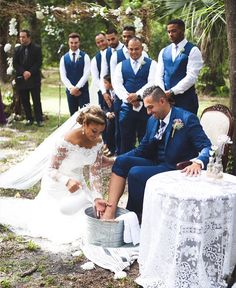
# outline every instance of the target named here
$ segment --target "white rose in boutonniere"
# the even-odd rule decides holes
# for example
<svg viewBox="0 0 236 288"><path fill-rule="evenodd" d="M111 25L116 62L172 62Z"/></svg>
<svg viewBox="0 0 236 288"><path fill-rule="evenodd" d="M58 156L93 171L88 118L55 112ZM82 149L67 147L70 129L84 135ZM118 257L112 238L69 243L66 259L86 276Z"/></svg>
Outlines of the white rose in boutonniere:
<svg viewBox="0 0 236 288"><path fill-rule="evenodd" d="M183 48L180 50L180 54L181 54L185 52L185 48Z"/></svg>
<svg viewBox="0 0 236 288"><path fill-rule="evenodd" d="M139 70L141 70L141 68L147 63L143 60L142 59Z"/></svg>
<svg viewBox="0 0 236 288"><path fill-rule="evenodd" d="M81 56L79 53L77 60L78 62L80 60Z"/></svg>
<svg viewBox="0 0 236 288"><path fill-rule="evenodd" d="M171 136L173 138L174 135L176 130L179 130L184 127L184 125L181 119L174 119L173 122L172 128L173 126L173 128Z"/></svg>

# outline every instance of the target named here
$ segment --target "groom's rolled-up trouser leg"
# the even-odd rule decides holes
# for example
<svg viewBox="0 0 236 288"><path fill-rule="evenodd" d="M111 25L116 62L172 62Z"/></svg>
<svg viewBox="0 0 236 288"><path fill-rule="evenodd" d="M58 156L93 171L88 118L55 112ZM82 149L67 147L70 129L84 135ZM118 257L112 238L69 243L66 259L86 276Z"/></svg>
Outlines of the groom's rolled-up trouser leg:
<svg viewBox="0 0 236 288"><path fill-rule="evenodd" d="M127 154L124 154L117 157L115 162L112 168L112 172L118 176L122 177L125 179L127 178L130 170L134 168L132 167L139 166L153 166L154 164L154 162L148 159L142 158L141 157L127 156ZM136 211L136 209L132 207L131 211ZM127 207L128 209L130 208L128 207Z"/></svg>
<svg viewBox="0 0 236 288"><path fill-rule="evenodd" d="M112 172L121 177L126 178L128 177L129 172L132 167L137 166L150 166L154 165L153 161L144 158L133 156L127 156L127 154L123 154L123 155L118 156L115 161L112 168Z"/></svg>
<svg viewBox="0 0 236 288"><path fill-rule="evenodd" d="M142 214L143 202L145 187L147 180L154 175L159 173L169 171L174 169L172 168L166 164L163 164L165 163L154 166L136 166L130 169L128 176L128 191L129 193L128 198L127 209L131 211L133 211L138 215L140 216Z"/></svg>

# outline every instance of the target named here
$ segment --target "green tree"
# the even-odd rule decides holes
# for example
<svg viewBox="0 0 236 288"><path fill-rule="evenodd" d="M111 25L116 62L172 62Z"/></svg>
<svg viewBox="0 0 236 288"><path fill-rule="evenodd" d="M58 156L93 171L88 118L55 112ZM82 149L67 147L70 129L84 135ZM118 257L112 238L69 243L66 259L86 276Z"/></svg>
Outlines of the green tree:
<svg viewBox="0 0 236 288"><path fill-rule="evenodd" d="M236 1L234 0L225 0L225 8L227 27L227 35L229 50L229 64L230 72L229 76L230 82L230 93L231 107L234 118L234 127L233 146L232 150L233 154L234 164L233 170L233 174L236 175Z"/></svg>

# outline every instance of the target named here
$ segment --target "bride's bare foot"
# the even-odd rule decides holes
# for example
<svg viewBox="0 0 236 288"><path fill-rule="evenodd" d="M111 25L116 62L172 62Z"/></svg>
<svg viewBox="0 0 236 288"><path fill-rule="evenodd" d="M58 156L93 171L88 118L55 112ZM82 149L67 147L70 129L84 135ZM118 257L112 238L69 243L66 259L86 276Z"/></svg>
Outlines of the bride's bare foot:
<svg viewBox="0 0 236 288"><path fill-rule="evenodd" d="M102 220L114 220L115 218L115 211L112 211L114 210L110 208L112 207L107 207L104 213L101 217Z"/></svg>

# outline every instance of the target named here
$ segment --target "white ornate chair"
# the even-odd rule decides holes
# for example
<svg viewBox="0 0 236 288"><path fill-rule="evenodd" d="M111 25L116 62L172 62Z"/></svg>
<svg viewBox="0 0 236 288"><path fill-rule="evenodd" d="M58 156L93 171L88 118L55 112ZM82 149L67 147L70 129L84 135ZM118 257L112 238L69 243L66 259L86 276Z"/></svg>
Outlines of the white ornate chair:
<svg viewBox="0 0 236 288"><path fill-rule="evenodd" d="M223 135L228 135L232 140L233 132L233 117L231 112L227 106L221 104L217 104L204 109L200 118L200 122L206 134L211 141L213 145L217 145L217 140L218 136ZM222 158L222 162L224 170L225 171L227 165L228 159L229 149L229 145L225 145L224 153ZM191 163L190 161L186 161L177 164L177 169L182 169Z"/></svg>

